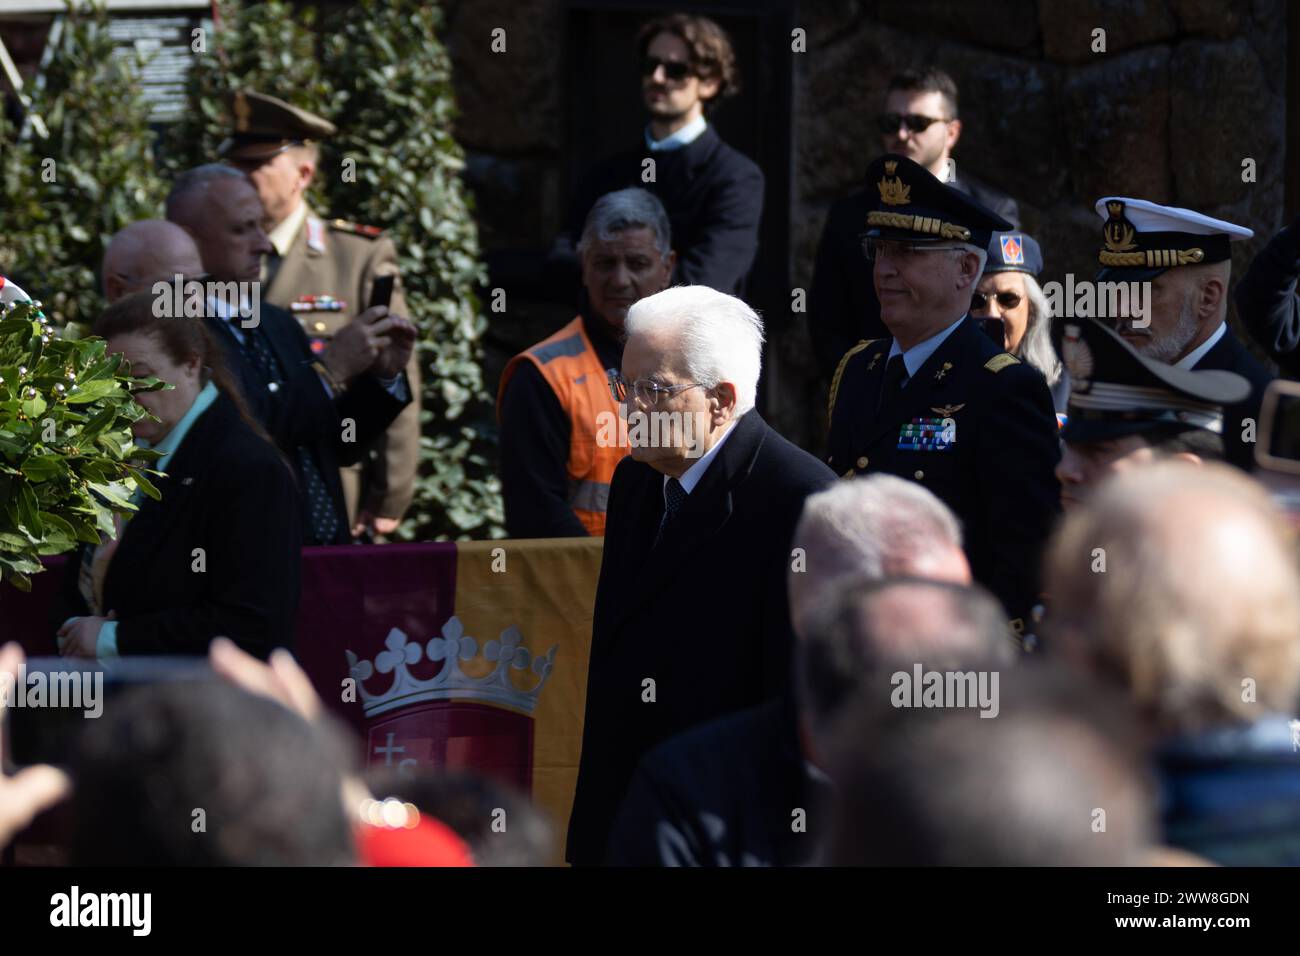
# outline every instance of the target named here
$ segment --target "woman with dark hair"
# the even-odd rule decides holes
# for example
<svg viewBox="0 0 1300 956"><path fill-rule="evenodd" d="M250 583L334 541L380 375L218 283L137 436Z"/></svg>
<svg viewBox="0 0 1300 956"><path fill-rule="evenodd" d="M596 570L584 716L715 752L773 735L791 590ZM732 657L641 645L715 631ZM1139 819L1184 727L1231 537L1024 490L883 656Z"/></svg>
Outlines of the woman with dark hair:
<svg viewBox="0 0 1300 956"><path fill-rule="evenodd" d="M132 426L138 443L163 454L151 467L165 474L156 480L160 501L137 494L138 510L96 546L84 546L69 566L57 612L59 650L63 655L105 659L124 655L205 654L212 638L223 635L259 658L290 641L299 594L301 537L297 494L292 471L259 425L252 419L225 366L222 352L200 319L155 317L151 293L139 293L114 302L97 320L92 331L107 340L108 353L122 353L136 377L154 376L173 387L139 394L136 399L154 416Z"/></svg>

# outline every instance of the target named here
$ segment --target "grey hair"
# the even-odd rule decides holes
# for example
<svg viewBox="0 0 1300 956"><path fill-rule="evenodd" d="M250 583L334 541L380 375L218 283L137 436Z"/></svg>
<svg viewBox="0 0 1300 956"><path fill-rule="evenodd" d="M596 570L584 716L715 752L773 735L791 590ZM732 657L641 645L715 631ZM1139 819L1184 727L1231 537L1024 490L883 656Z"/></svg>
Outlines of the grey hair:
<svg viewBox="0 0 1300 956"><path fill-rule="evenodd" d="M1029 305L1029 317L1027 327L1019 346L1020 357L1043 374L1049 386L1055 386L1061 378L1063 367L1051 342L1050 330L1053 317L1050 304L1041 287L1034 277L1026 273L1023 277Z"/></svg>
<svg viewBox="0 0 1300 956"><path fill-rule="evenodd" d="M756 312L742 300L707 287L697 285L670 288L640 300L628 310L625 326L628 337L659 332L671 334L680 353L685 372L693 382L711 388L723 381L734 383L736 390L736 406L732 418L737 418L754 407L761 368L764 333L762 320Z"/></svg>
<svg viewBox="0 0 1300 956"><path fill-rule="evenodd" d="M649 228L654 232L658 249L662 257L667 258L671 249L671 229L668 215L661 201L647 190L631 187L605 194L594 203L586 218L580 240L577 245L578 255L582 256L593 240L610 241L617 233L636 228Z"/></svg>
<svg viewBox="0 0 1300 956"><path fill-rule="evenodd" d="M201 201L215 182L223 180L237 179L251 185L251 181L246 174L228 165L217 163L209 163L183 171L176 177L166 199L166 219L177 224L183 224L193 221Z"/></svg>
<svg viewBox="0 0 1300 956"><path fill-rule="evenodd" d="M945 550L963 546L960 525L951 510L930 491L917 483L883 474L839 482L807 499L793 537L793 546L804 550L804 570L788 574L791 614L805 617L845 580L861 578L878 580L897 573L897 567Z"/></svg>

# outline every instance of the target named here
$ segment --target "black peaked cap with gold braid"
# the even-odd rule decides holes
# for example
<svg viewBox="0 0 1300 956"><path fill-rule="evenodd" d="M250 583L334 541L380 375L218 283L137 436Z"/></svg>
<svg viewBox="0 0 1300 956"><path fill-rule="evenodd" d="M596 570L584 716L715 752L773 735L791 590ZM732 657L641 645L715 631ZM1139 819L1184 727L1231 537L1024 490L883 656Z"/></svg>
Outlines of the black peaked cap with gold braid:
<svg viewBox="0 0 1300 956"><path fill-rule="evenodd" d="M868 213L864 238L920 242L962 241L986 249L993 232L1014 229L1013 225L959 190L944 184L924 167L903 156L888 154L872 162L868 172L868 182L879 191L875 208Z"/></svg>

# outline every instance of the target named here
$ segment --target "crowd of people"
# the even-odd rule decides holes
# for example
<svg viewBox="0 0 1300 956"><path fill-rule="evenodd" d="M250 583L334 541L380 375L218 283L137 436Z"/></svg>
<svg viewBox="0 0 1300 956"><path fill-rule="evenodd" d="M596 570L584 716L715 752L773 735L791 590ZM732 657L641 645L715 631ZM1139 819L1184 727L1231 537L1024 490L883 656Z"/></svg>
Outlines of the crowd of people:
<svg viewBox="0 0 1300 956"><path fill-rule="evenodd" d="M1235 287L1236 312L1254 350L1229 325L1232 246L1253 231L1191 210L1115 194L1095 200L1099 240L1094 302L1123 286L1127 310L1082 315L1045 294L1044 249L1020 228L1018 204L954 163L962 126L956 82L932 65L906 71L889 82L864 187L831 207L816 258L807 325L829 392L827 447L814 454L785 440L758 413L765 324L743 297L759 243L764 172L720 138L707 116L740 82L727 33L707 18L677 13L647 22L636 40L647 120L643 137L585 174L546 265L577 297L574 319L510 361L499 381L500 469L512 538L604 537L593 617L581 762L567 836L519 797L477 777L365 775L290 656L302 545L342 545L393 531L412 495L420 376L391 241L374 228L320 218L304 199L332 124L267 94L240 92L219 158L176 177L162 219L133 223L111 239L101 267L107 306L92 329L139 375L174 387L142 394L136 441L159 452L160 497L71 561L50 626L62 655L102 661L130 655L206 655L225 682L154 686L130 695L82 738L69 773L41 766L0 781L0 842L72 787L76 861L162 863L538 865L563 852L572 865L719 866L841 864L1300 865L1300 526L1261 482L1256 449L1277 439L1260 425L1273 364L1300 374L1300 221L1268 242ZM206 285L202 318L159 317L153 286L177 278ZM189 808L208 807L206 834L194 835ZM0 671L17 670L17 649L4 649ZM518 824L490 826L501 807Z"/></svg>

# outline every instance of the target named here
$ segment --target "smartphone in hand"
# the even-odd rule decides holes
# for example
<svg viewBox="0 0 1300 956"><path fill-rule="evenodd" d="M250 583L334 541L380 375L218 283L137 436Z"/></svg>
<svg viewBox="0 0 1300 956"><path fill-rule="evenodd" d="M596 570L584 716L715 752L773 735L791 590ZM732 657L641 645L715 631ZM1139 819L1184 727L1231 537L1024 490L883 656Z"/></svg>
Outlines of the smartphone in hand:
<svg viewBox="0 0 1300 956"><path fill-rule="evenodd" d="M395 283L395 276L390 274L378 276L373 283L368 308L379 306L389 307Z"/></svg>

